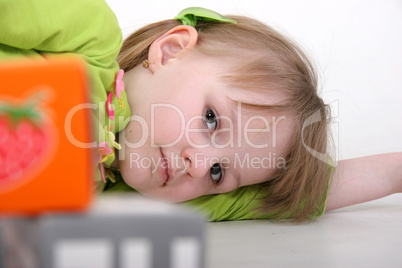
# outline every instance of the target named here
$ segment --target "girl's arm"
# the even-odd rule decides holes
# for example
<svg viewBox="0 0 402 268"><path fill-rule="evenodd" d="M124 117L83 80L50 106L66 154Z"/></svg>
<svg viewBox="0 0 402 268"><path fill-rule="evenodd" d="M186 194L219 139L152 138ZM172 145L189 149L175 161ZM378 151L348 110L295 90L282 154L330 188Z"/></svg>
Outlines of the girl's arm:
<svg viewBox="0 0 402 268"><path fill-rule="evenodd" d="M11 0L0 0L0 58L10 56L25 56L36 53L45 54L52 54L67 53L80 55L87 62L91 76L91 85L94 93L91 97L94 103L105 102L107 95L107 91L112 91L119 66L115 60L119 52L122 42L122 34L115 15L104 0Z"/></svg>
<svg viewBox="0 0 402 268"><path fill-rule="evenodd" d="M402 192L402 153L390 153L339 161L339 162L331 182L329 193L326 206L326 211L373 200L392 194Z"/></svg>

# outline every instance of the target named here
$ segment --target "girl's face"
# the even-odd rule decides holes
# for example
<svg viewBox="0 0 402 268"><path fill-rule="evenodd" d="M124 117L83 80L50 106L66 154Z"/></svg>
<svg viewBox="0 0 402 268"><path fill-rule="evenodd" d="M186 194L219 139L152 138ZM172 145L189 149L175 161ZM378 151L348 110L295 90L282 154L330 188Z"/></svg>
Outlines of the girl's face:
<svg viewBox="0 0 402 268"><path fill-rule="evenodd" d="M224 62L189 52L185 57L168 62L156 70L148 69L138 66L125 74L124 81L132 116L128 126L120 134L119 143L123 146L119 153L119 167L125 182L139 192L151 197L176 202L181 202L205 195L228 192L241 186L259 183L265 181L279 168L285 167L284 159L291 134L292 120L285 114L249 113L236 101L241 100L258 103L275 104L284 97L270 92L269 98L240 89L228 87L221 78L227 68Z"/></svg>

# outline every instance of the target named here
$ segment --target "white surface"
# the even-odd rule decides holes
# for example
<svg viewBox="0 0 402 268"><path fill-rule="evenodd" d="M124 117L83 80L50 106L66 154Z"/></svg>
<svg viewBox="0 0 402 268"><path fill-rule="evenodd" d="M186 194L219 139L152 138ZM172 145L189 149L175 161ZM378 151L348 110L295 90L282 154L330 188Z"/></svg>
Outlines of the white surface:
<svg viewBox="0 0 402 268"><path fill-rule="evenodd" d="M141 195L136 192L129 192L125 193L108 193L104 194L97 198L93 204L90 213L95 214L121 215L125 215L129 214L133 215L137 214L141 215L169 215L175 212L181 212L184 210L182 208L171 203L164 202L148 198L148 197Z"/></svg>
<svg viewBox="0 0 402 268"><path fill-rule="evenodd" d="M200 268L200 257L201 247L199 239L195 237L176 237L171 243L171 267L178 268Z"/></svg>
<svg viewBox="0 0 402 268"><path fill-rule="evenodd" d="M398 268L402 267L402 194L397 194L378 200L341 209L326 213L322 218L312 223L295 224L287 223L274 223L267 221L246 221L209 223L207 227L207 268L228 268L305 267L393 267Z"/></svg>
<svg viewBox="0 0 402 268"><path fill-rule="evenodd" d="M76 239L72 240L62 240L57 242L54 248L54 263L53 267L58 268L90 268L94 267L101 268L107 268L112 266L113 260L113 246L112 242L105 239Z"/></svg>
<svg viewBox="0 0 402 268"><path fill-rule="evenodd" d="M190 6L202 6L224 14L236 14L250 16L269 24L290 35L307 50L317 64L321 80L322 95L326 103L330 103L334 111L335 120L333 124L336 145L339 158L344 159L379 153L402 151L402 49L402 2L398 0L372 1L352 0L327 1L313 0L300 1L296 0L268 0L264 1L256 0L177 0L173 1L157 0L140 1L126 0L106 0L116 14L125 37L140 26L160 20L172 18L181 10Z"/></svg>
<svg viewBox="0 0 402 268"><path fill-rule="evenodd" d="M121 250L119 253L120 255L122 268L130 268L134 267L139 268L152 268L152 241L146 238L140 239L142 238L128 238L123 241L121 245Z"/></svg>

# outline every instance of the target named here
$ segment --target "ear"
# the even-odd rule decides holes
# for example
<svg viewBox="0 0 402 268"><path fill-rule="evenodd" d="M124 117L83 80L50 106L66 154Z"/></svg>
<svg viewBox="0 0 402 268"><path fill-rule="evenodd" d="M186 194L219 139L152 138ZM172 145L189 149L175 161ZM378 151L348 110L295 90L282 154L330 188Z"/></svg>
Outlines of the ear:
<svg viewBox="0 0 402 268"><path fill-rule="evenodd" d="M153 72L165 65L170 61L176 59L180 55L187 49L194 48L197 42L198 38L198 34L194 27L189 26L185 25L181 25L173 28L158 38L152 43L149 49L148 57L148 61L151 63L149 67L152 72Z"/></svg>

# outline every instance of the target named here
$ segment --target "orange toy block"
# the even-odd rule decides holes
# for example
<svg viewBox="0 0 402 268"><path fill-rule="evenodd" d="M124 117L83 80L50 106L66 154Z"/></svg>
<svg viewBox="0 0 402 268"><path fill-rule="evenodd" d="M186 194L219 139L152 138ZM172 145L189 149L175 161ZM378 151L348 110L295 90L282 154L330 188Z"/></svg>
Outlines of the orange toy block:
<svg viewBox="0 0 402 268"><path fill-rule="evenodd" d="M88 82L84 63L80 59L63 57L46 59L24 59L0 62L0 214L24 214L33 215L50 211L77 211L86 209L91 201L93 186L92 182L93 174L90 149L80 145L90 144L91 138L89 109L84 108L88 102Z"/></svg>

